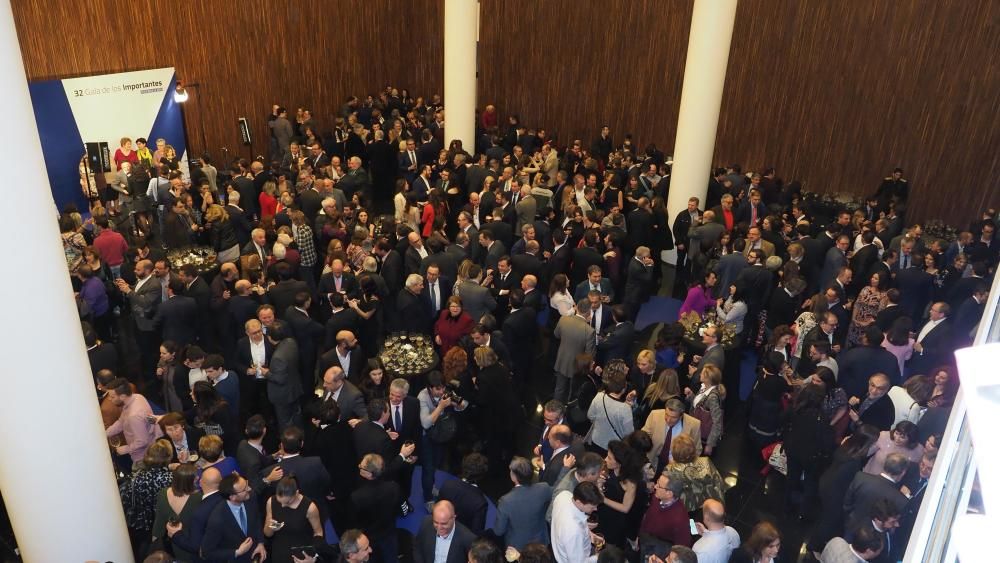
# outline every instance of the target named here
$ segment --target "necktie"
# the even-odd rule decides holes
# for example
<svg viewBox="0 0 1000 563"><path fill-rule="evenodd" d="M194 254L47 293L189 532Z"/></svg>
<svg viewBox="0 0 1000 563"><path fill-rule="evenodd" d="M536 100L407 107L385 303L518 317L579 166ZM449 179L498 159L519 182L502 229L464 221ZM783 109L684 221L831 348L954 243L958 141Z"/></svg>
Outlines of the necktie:
<svg viewBox="0 0 1000 563"><path fill-rule="evenodd" d="M397 433L401 431L402 425L400 406L396 404L395 408L394 421L394 427Z"/></svg>
<svg viewBox="0 0 1000 563"><path fill-rule="evenodd" d="M751 225L757 224L757 209L755 205L752 205L752 207Z"/></svg>
<svg viewBox="0 0 1000 563"><path fill-rule="evenodd" d="M663 446L659 455L659 471L669 463L670 447L672 440L673 426L667 428L665 439Z"/></svg>
<svg viewBox="0 0 1000 563"><path fill-rule="evenodd" d="M335 283L336 289L339 293L341 290L342 277L335 277Z"/></svg>
<svg viewBox="0 0 1000 563"><path fill-rule="evenodd" d="M592 313L591 318L591 326L595 328L596 331L597 323L597 313L596 311Z"/></svg>
<svg viewBox="0 0 1000 563"><path fill-rule="evenodd" d="M910 264L910 256L907 254L903 256L903 264L902 268L904 269L908 269Z"/></svg>
<svg viewBox="0 0 1000 563"><path fill-rule="evenodd" d="M239 512L240 527L244 535L247 533L247 519L245 507L241 504Z"/></svg>
<svg viewBox="0 0 1000 563"><path fill-rule="evenodd" d="M430 295L432 306L435 312L438 310L437 297L436 288L436 284L432 283L429 288L430 292Z"/></svg>
<svg viewBox="0 0 1000 563"><path fill-rule="evenodd" d="M415 154L413 151L409 151L409 156L411 164L415 165L417 161L416 162Z"/></svg>

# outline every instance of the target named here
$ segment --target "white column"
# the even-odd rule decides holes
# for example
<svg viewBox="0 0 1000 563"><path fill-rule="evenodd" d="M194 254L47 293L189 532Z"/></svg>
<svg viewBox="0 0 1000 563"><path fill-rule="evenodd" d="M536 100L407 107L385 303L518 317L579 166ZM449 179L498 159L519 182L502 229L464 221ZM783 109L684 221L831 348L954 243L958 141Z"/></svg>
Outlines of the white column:
<svg viewBox="0 0 1000 563"><path fill-rule="evenodd" d="M28 563L100 561L131 562L133 558L88 361L56 221L55 208L48 182L10 3L0 1L0 76L0 96L7 110L5 132L0 138L0 168L7 172L6 185L18 187L3 191L15 213L6 214L6 232L16 233L17 243L8 246L6 264L12 266L0 276L0 295L6 296L0 328L0 355L4 361L0 374L0 444L4 447L0 467L0 487L22 557Z"/></svg>
<svg viewBox="0 0 1000 563"><path fill-rule="evenodd" d="M737 0L695 0L690 31L676 139L673 150L674 162L671 173L670 189L667 203L669 216L673 217L686 207L689 197L697 197L704 206L711 170L718 123L737 5Z"/></svg>
<svg viewBox="0 0 1000 563"><path fill-rule="evenodd" d="M475 152L475 113L477 90L477 50L479 15L479 0L445 0L444 49L444 80L445 134L448 142L457 138L462 142L464 150L471 154Z"/></svg>

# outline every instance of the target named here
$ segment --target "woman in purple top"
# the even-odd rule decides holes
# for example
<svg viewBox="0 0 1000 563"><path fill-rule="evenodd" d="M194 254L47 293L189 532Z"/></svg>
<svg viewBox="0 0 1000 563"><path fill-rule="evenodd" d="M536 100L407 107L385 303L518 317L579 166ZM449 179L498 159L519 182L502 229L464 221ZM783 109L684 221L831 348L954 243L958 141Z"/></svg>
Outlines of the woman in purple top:
<svg viewBox="0 0 1000 563"><path fill-rule="evenodd" d="M715 307L716 302L712 295L713 288L718 280L715 272L707 272L702 282L691 287L679 311L679 315L683 315L688 312L693 311L697 313L701 316L709 309Z"/></svg>

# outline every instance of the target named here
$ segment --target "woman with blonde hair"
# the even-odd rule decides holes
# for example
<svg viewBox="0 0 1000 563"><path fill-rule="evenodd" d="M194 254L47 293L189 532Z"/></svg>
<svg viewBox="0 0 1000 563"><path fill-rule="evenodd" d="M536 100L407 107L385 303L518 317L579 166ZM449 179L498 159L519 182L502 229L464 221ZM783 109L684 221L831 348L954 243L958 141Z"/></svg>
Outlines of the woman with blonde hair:
<svg viewBox="0 0 1000 563"><path fill-rule="evenodd" d="M637 413L636 420L644 422L649 413L657 409L663 409L667 400L674 397L680 397L681 392L680 389L678 375L676 370L668 368L661 371L658 377L650 384L646 388L639 403Z"/></svg>
<svg viewBox="0 0 1000 563"><path fill-rule="evenodd" d="M205 211L203 215L203 230L207 232L213 248L216 252L216 261L220 264L238 261L240 254L240 247L233 227L229 220L228 212L221 205L211 204Z"/></svg>
<svg viewBox="0 0 1000 563"><path fill-rule="evenodd" d="M687 397L691 414L702 421L702 437L705 455L710 456L720 441L723 429L723 403L726 393L725 387L721 384L722 374L718 367L710 364L702 368L701 379L701 386L697 393L692 392L690 388L685 388L684 392Z"/></svg>
<svg viewBox="0 0 1000 563"><path fill-rule="evenodd" d="M259 196L259 205L261 212L261 220L271 220L276 215L278 202L277 195L277 184L272 180L264 183L262 190Z"/></svg>

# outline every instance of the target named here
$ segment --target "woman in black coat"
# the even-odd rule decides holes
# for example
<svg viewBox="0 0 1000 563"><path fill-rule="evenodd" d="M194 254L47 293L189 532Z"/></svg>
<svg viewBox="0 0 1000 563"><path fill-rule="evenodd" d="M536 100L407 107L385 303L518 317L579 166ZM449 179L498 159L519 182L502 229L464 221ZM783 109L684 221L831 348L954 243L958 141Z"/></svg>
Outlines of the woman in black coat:
<svg viewBox="0 0 1000 563"><path fill-rule="evenodd" d="M829 539L842 535L844 522L843 503L845 494L855 475L863 468L868 457L869 450L879 436L878 428L863 423L847 438L834 451L830 465L821 476L818 489L821 503L820 517L808 541L808 550L821 553Z"/></svg>
<svg viewBox="0 0 1000 563"><path fill-rule="evenodd" d="M799 515L804 507L814 506L818 488L819 476L825 468L833 448L833 431L822 409L824 390L818 385L807 385L798 394L788 417L784 435L784 448L787 458L787 512Z"/></svg>
<svg viewBox="0 0 1000 563"><path fill-rule="evenodd" d="M505 473L512 454L515 429L523 417L522 408L514 391L509 370L498 362L496 353L490 347L480 346L474 350L474 359L479 368L479 374L472 380L476 390L473 402L477 405L480 415L482 435L485 441L491 470L500 474Z"/></svg>

